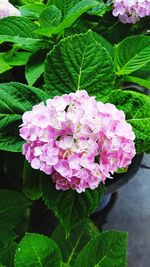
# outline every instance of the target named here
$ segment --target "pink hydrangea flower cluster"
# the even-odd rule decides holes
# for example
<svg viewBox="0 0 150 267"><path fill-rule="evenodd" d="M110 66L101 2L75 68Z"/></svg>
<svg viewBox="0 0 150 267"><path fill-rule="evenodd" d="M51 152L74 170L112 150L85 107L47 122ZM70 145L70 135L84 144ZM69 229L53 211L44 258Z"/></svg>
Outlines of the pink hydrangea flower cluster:
<svg viewBox="0 0 150 267"><path fill-rule="evenodd" d="M114 7L113 14L115 17L119 16L119 20L123 23L135 23L141 19L139 18L142 18L146 16L150 16L150 0L114 0Z"/></svg>
<svg viewBox="0 0 150 267"><path fill-rule="evenodd" d="M12 16L19 16L21 15L19 10L16 8L10 3L9 2L8 0L0 0L0 19L5 17Z"/></svg>
<svg viewBox="0 0 150 267"><path fill-rule="evenodd" d="M24 113L23 118L23 123L20 130L20 136L27 141L23 146L23 153L34 169L38 169L51 176L53 180L56 184L56 188L64 190L73 189L80 193L87 188L95 189L101 181L103 182L115 172L119 168L126 167L130 164L132 159L135 155L135 148L134 141L135 137L131 125L126 122L124 112L119 110L113 104L105 104L96 101L94 97L90 97L86 91L77 91L77 92L55 97L46 101L46 104L42 103L34 106L32 110Z"/></svg>

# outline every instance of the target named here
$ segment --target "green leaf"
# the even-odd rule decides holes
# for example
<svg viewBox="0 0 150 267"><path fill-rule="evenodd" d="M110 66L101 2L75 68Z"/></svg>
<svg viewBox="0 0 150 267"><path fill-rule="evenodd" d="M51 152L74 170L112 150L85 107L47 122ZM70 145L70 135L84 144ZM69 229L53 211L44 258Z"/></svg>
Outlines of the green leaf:
<svg viewBox="0 0 150 267"><path fill-rule="evenodd" d="M2 119L0 114L0 150L8 151L13 152L21 152L22 150L22 146L24 142L20 137L19 134L19 126L21 123L21 116L19 115L15 115L11 114L11 115L2 116Z"/></svg>
<svg viewBox="0 0 150 267"><path fill-rule="evenodd" d="M42 35L49 37L54 34L57 35L61 33L67 28L68 28L84 13L93 7L97 2L88 0L82 0L70 9L67 14L63 21L56 27L45 28L35 31Z"/></svg>
<svg viewBox="0 0 150 267"><path fill-rule="evenodd" d="M73 267L104 267L112 266L110 267L126 267L127 262L126 257L127 235L126 233L114 231L107 231L102 233L102 234L98 236L93 238L83 249L80 253L76 260L75 265L74 263Z"/></svg>
<svg viewBox="0 0 150 267"><path fill-rule="evenodd" d="M14 232L17 226L22 219L30 204L27 200L22 194L18 192L13 190L1 189L0 192L0 243L0 260L4 259L3 260L2 263L6 264L4 260L10 260L4 256L7 255L7 257L11 254L11 250L8 254L8 252L10 248L14 243L13 239L14 240L15 240L17 236L15 232Z"/></svg>
<svg viewBox="0 0 150 267"><path fill-rule="evenodd" d="M60 191L56 190L55 186L50 177L44 176L44 174L41 178L41 185L42 195L45 202L48 207L56 216L63 225L65 229L67 235L68 235L73 227L82 221L90 215L96 208L99 204L101 198L103 194L103 187L101 184L97 189L93 190L87 190L83 193L80 194L73 190L69 190L65 191L60 190Z"/></svg>
<svg viewBox="0 0 150 267"><path fill-rule="evenodd" d="M102 17L100 16L102 16L107 12L111 10L111 4L113 3L109 2L111 3L104 3L103 0L98 0L97 3L99 3L88 12L90 15L94 15Z"/></svg>
<svg viewBox="0 0 150 267"><path fill-rule="evenodd" d="M11 69L12 67L5 61L4 57L5 53L0 53L0 74L1 74Z"/></svg>
<svg viewBox="0 0 150 267"><path fill-rule="evenodd" d="M19 133L19 126L21 123L21 116L25 111L33 109L32 108L32 106L50 97L46 93L40 89L28 86L23 84L17 83L3 83L5 84L0 84L0 149L3 150L14 152L20 152L22 149L23 140L20 138Z"/></svg>
<svg viewBox="0 0 150 267"><path fill-rule="evenodd" d="M29 85L33 85L44 72L44 63L46 58L47 52L47 50L40 50L33 54L32 54L27 63L25 69L25 75Z"/></svg>
<svg viewBox="0 0 150 267"><path fill-rule="evenodd" d="M40 16L39 21L41 27L54 27L58 25L60 23L61 19L61 10L59 9L54 5L50 5L50 6L43 10L43 11Z"/></svg>
<svg viewBox="0 0 150 267"><path fill-rule="evenodd" d="M29 206L29 202L27 200L22 194L18 192L13 190L1 189L0 192L0 226L5 221L5 227L6 225L9 226L11 230L12 229L15 227L20 220L26 210ZM2 231L1 227L0 227L0 231Z"/></svg>
<svg viewBox="0 0 150 267"><path fill-rule="evenodd" d="M36 104L47 99L48 97L47 93L46 93L42 90L34 87L28 86L24 84L13 82L8 83L0 84L0 115L7 115L14 114L12 115L18 114L22 115L25 111L33 109L31 108Z"/></svg>
<svg viewBox="0 0 150 267"><path fill-rule="evenodd" d="M32 51L34 52L40 49L48 48L49 49L51 45L51 42L40 39L34 38L35 39L31 38L24 38L16 36L2 35L0 35L0 41L5 42L9 42L17 44L17 47L21 49L27 50L32 52Z"/></svg>
<svg viewBox="0 0 150 267"><path fill-rule="evenodd" d="M59 267L61 262L61 257L59 249L55 242L51 239L45 236L38 234L29 234L28 232L19 244L16 252L14 266L17 267L45 267L51 267L49 266L55 267Z"/></svg>
<svg viewBox="0 0 150 267"><path fill-rule="evenodd" d="M47 90L56 94L60 94L74 92L77 90L87 90L91 94L107 95L111 90L114 84L115 76L114 71L114 67L111 58L103 47L93 39L92 33L89 31L84 34L75 35L67 38L63 40L51 50L47 57L45 65L45 81Z"/></svg>
<svg viewBox="0 0 150 267"><path fill-rule="evenodd" d="M44 2L44 0L19 0L19 3L22 5L35 4Z"/></svg>
<svg viewBox="0 0 150 267"><path fill-rule="evenodd" d="M37 28L36 24L32 23L31 21L26 18L18 17L7 17L0 20L0 35L16 36L26 38L34 38L34 39L38 38L37 34L34 32Z"/></svg>
<svg viewBox="0 0 150 267"><path fill-rule="evenodd" d="M12 50L9 51L4 54L4 58L7 63L12 67L13 66L21 66L26 64L31 54L30 52L25 52L15 51L14 54Z"/></svg>
<svg viewBox="0 0 150 267"><path fill-rule="evenodd" d="M50 0L47 2L47 6L52 5L52 4L56 6L61 10L63 17L65 17L68 12L73 6L79 2L79 0L71 0L73 1L67 0Z"/></svg>
<svg viewBox="0 0 150 267"><path fill-rule="evenodd" d="M14 242L10 242L10 243L4 245L0 244L0 263L1 263L5 264L5 266L10 267L14 267L13 260L14 262L14 257L17 246L18 245ZM2 265L0 264L0 267L4 267L4 265Z"/></svg>
<svg viewBox="0 0 150 267"><path fill-rule="evenodd" d="M70 264L72 265L79 253L87 243L90 240L95 236L99 234L99 232L98 230L93 223L89 220L85 220L72 230L69 236L67 238L66 235L65 230L60 223L58 225L53 233L52 237L59 247L61 251L63 256L63 260L67 265Z"/></svg>
<svg viewBox="0 0 150 267"><path fill-rule="evenodd" d="M101 46L105 48L112 58L114 58L114 49L113 45L102 36L96 33L97 32L92 32L93 37L97 42L101 44Z"/></svg>
<svg viewBox="0 0 150 267"><path fill-rule="evenodd" d="M42 12L45 8L45 5L41 3L37 4L39 3L35 4L30 4L24 5L19 8L22 16L25 17L27 17L31 19L35 19L39 18Z"/></svg>
<svg viewBox="0 0 150 267"><path fill-rule="evenodd" d="M141 68L147 64L149 61L150 63L150 37L148 36L136 36L134 37L130 37L124 40L116 46L115 65L117 70L117 74L120 75L129 74Z"/></svg>
<svg viewBox="0 0 150 267"><path fill-rule="evenodd" d="M145 152L150 153L150 96L146 95L132 91L126 91L116 90L111 94L109 95L106 101L112 103L125 112L126 116L127 122L131 124L133 128L133 130L136 136L136 141L135 139L137 152Z"/></svg>
<svg viewBox="0 0 150 267"><path fill-rule="evenodd" d="M125 82L130 82L136 84L137 84L148 89L150 89L150 80L142 79L143 78L134 77L129 75L125 75L124 74L123 79Z"/></svg>
<svg viewBox="0 0 150 267"><path fill-rule="evenodd" d="M40 184L40 180L41 172L34 170L27 161L25 161L23 175L23 193L29 198L33 200L39 199L41 197Z"/></svg>

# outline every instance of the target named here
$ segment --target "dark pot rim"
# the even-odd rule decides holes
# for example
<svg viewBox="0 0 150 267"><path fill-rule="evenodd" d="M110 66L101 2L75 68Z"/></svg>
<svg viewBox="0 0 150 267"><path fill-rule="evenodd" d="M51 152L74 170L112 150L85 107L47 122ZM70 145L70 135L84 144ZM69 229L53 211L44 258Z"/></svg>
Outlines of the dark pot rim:
<svg viewBox="0 0 150 267"><path fill-rule="evenodd" d="M144 153L140 153L142 154L136 154L136 155L133 159L131 164L127 172L122 174L117 174L117 173L113 175L113 179L107 179L105 185L105 194L107 194L115 192L121 187L128 183L134 176L136 174L140 167L143 157Z"/></svg>

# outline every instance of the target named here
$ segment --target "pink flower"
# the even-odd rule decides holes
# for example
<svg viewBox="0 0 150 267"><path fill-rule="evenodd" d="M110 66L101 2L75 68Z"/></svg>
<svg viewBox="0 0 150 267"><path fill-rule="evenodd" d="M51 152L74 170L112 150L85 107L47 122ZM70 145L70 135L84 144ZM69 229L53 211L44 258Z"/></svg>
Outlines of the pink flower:
<svg viewBox="0 0 150 267"><path fill-rule="evenodd" d="M10 16L19 16L21 15L19 10L16 8L10 3L9 2L8 0L0 0L0 18L2 18Z"/></svg>
<svg viewBox="0 0 150 267"><path fill-rule="evenodd" d="M94 97L90 97L86 91L77 91L76 93L55 97L46 101L46 104L42 103L34 106L32 110L24 113L22 118L23 122L20 131L21 136L26 142L23 146L23 153L28 161L34 169L38 169L51 176L53 180L56 184L56 188L64 190L73 189L80 193L84 191L88 188L94 189L98 186L100 182L105 182L106 178L111 178L111 175L118 170L118 168L126 167L130 164L132 159L135 155L135 148L134 141L135 137L131 125L126 122L124 112L119 110L113 105L109 103L105 104L96 101Z"/></svg>
<svg viewBox="0 0 150 267"><path fill-rule="evenodd" d="M114 0L114 7L113 14L115 17L119 16L119 20L123 23L135 23L140 20L140 18L147 16L150 16L150 0Z"/></svg>

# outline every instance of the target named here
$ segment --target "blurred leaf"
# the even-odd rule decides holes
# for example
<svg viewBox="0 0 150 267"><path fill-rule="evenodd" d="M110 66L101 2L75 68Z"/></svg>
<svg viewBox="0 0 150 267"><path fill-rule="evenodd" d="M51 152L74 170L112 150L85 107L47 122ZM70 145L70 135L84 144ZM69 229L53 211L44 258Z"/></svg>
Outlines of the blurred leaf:
<svg viewBox="0 0 150 267"><path fill-rule="evenodd" d="M33 200L39 199L41 197L40 184L40 180L41 172L39 171L34 170L27 161L25 161L23 173L23 193L29 198Z"/></svg>
<svg viewBox="0 0 150 267"><path fill-rule="evenodd" d="M47 53L47 50L40 50L33 54L32 54L27 63L25 69L25 75L29 85L33 85L44 72L45 61Z"/></svg>
<svg viewBox="0 0 150 267"><path fill-rule="evenodd" d="M21 66L26 64L31 54L30 52L23 52L15 51L14 54L12 50L11 50L9 51L4 54L4 58L7 63L11 66Z"/></svg>
<svg viewBox="0 0 150 267"><path fill-rule="evenodd" d="M50 5L50 6L45 9L44 9L39 18L39 22L41 27L54 27L58 25L60 23L61 19L61 10L59 9L54 5Z"/></svg>
<svg viewBox="0 0 150 267"><path fill-rule="evenodd" d="M12 67L5 61L4 57L5 53L0 53L0 74L1 74L11 69Z"/></svg>
<svg viewBox="0 0 150 267"><path fill-rule="evenodd" d="M45 8L45 5L40 3L41 4L36 3L38 4L29 4L22 6L19 8L22 16L24 17L28 17L30 19L38 19L41 14Z"/></svg>

